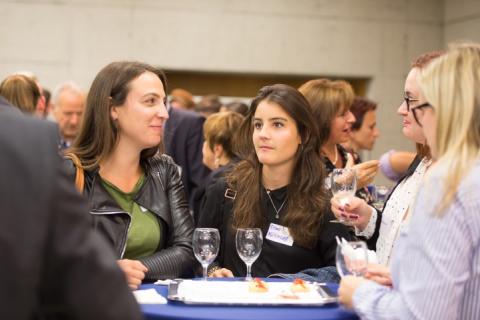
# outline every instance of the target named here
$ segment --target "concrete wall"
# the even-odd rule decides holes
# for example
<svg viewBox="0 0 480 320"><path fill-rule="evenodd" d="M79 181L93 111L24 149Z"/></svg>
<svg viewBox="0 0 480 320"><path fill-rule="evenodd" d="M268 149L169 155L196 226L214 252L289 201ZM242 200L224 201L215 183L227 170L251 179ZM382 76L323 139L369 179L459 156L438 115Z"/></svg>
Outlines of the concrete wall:
<svg viewBox="0 0 480 320"><path fill-rule="evenodd" d="M401 100L404 80L411 59L422 52L443 47L443 38L444 0L335 0L144 0L0 0L0 79L14 71L26 69L33 70L47 87L52 88L60 81L74 79L86 89L99 69L110 61L120 59L138 59L172 69L207 70L214 71L325 75L371 78L367 95L380 103L379 124L382 134L373 153L365 158L376 157L390 148L411 149L411 145L401 137L400 120L394 113ZM461 10L453 16L444 14L450 22L447 37L455 37L463 27L472 22L468 19L457 22L457 17L465 17ZM448 9L459 1L447 1ZM478 25L478 14L474 21Z"/></svg>
<svg viewBox="0 0 480 320"><path fill-rule="evenodd" d="M445 43L461 40L467 40L480 42L480 1L476 0L445 0L444 26L445 30L444 35L444 39Z"/></svg>

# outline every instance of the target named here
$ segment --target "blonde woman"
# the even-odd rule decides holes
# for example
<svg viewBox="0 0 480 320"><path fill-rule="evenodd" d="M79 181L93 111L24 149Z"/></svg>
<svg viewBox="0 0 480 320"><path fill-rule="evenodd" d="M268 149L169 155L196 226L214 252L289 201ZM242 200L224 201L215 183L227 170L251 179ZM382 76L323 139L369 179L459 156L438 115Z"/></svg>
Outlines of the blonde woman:
<svg viewBox="0 0 480 320"><path fill-rule="evenodd" d="M437 59L423 71L420 79L421 93L420 98L426 102L412 108L415 120L422 126L433 156L436 162L430 169L418 194L410 227L401 233L391 265L393 282L392 289L364 279L347 276L342 280L339 291L340 301L349 307L353 307L362 319L480 319L480 200L477 192L480 188L480 90L480 45L464 45L452 49L444 56Z"/></svg>

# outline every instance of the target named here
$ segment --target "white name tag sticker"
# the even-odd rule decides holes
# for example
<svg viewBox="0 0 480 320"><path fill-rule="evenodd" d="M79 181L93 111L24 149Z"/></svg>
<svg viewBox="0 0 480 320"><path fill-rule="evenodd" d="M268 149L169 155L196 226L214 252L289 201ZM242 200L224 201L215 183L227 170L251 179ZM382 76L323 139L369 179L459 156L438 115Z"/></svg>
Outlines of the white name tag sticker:
<svg viewBox="0 0 480 320"><path fill-rule="evenodd" d="M285 245L292 246L294 241L289 232L287 227L272 223L270 223L269 229L267 233L266 238L267 239L274 242L280 243Z"/></svg>

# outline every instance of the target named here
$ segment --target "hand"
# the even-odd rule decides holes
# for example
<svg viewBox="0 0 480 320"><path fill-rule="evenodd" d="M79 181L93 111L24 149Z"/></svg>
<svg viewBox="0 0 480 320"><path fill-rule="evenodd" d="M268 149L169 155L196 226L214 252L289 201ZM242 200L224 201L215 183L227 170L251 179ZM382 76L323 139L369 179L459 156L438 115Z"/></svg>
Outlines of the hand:
<svg viewBox="0 0 480 320"><path fill-rule="evenodd" d="M364 200L357 197L352 197L346 205L342 206L335 197L332 197L330 201L331 203L331 209L335 216L339 219L346 219L349 223L349 225L355 226L362 231L367 225L370 219L371 215L372 209Z"/></svg>
<svg viewBox="0 0 480 320"><path fill-rule="evenodd" d="M341 279L340 285L338 291L339 298L339 302L343 304L346 308L353 308L353 296L356 290L362 283L366 281L365 279L361 277L350 276L346 276Z"/></svg>
<svg viewBox="0 0 480 320"><path fill-rule="evenodd" d="M131 289L135 290L139 287L145 277L145 274L148 270L141 262L136 260L123 259L121 260L117 260L118 264L123 271L126 277L127 282Z"/></svg>
<svg viewBox="0 0 480 320"><path fill-rule="evenodd" d="M215 270L211 276L211 277L218 278L233 277L233 273L228 269L224 268L219 269Z"/></svg>
<svg viewBox="0 0 480 320"><path fill-rule="evenodd" d="M377 160L373 160L364 162L361 163L353 166L352 168L356 170L357 176L357 189L360 189L366 186L372 182L376 175L378 171L379 167L379 161Z"/></svg>
<svg viewBox="0 0 480 320"><path fill-rule="evenodd" d="M369 264L367 268L367 272L365 274L365 278L376 282L382 285L392 287L392 281L390 272L389 268L382 265L376 264Z"/></svg>

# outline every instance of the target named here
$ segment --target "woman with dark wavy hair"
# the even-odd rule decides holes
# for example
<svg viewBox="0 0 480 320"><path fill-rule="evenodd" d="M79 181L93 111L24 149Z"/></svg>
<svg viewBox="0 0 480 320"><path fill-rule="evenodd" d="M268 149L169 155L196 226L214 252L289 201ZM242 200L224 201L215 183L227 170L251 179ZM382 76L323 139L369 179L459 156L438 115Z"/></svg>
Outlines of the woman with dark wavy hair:
<svg viewBox="0 0 480 320"><path fill-rule="evenodd" d="M239 153L243 158L227 177L216 182L201 215L199 226L219 228L221 235L220 255L210 269L209 274L216 277L233 276L244 276L246 272L245 264L237 255L235 247L235 234L237 228L261 228L264 239L262 252L252 267L253 276L264 277L274 273L294 273L307 268L334 265L336 248L335 235L348 237L346 226L328 223L333 216L329 209L328 194L324 188L325 174L318 151L320 147L318 131L308 102L297 90L286 85L278 84L262 88L251 104L250 112L240 128L238 133L242 140L239 147Z"/></svg>

